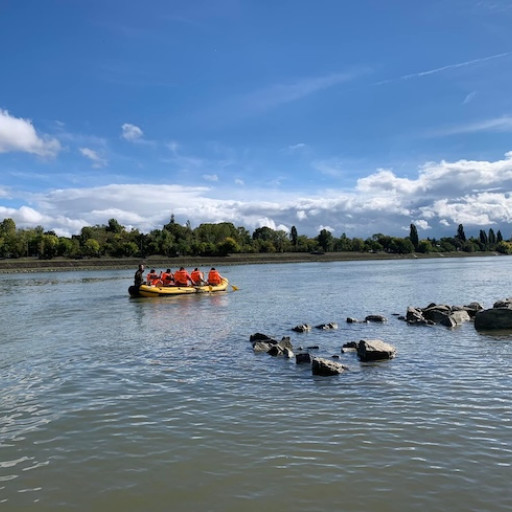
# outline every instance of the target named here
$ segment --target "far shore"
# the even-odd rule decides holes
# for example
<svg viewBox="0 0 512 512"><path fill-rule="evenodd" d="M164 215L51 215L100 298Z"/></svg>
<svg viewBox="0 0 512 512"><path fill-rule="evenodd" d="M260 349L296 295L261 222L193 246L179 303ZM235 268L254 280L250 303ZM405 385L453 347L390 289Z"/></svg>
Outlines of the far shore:
<svg viewBox="0 0 512 512"><path fill-rule="evenodd" d="M35 258L0 259L0 273L17 273L63 271L108 270L136 269L141 262L147 267L158 269L168 268L175 269L181 266L188 268L195 267L208 268L214 266L220 268L233 265L272 264L344 261L370 261L393 260L429 259L493 256L502 256L497 252L480 252L470 253L460 252L423 254L415 253L405 255L380 253L334 252L329 252L321 254L299 253L275 253L235 254L224 257L174 257L152 256L145 258L98 258L68 259L56 258L49 260L43 260Z"/></svg>

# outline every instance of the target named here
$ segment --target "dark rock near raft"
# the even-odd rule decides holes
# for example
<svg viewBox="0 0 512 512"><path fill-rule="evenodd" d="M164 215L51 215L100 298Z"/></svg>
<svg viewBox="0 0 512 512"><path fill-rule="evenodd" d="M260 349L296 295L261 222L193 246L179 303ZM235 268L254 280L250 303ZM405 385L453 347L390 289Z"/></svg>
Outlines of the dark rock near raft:
<svg viewBox="0 0 512 512"><path fill-rule="evenodd" d="M296 364L310 364L311 362L311 357L309 353L299 353L295 355L296 359Z"/></svg>

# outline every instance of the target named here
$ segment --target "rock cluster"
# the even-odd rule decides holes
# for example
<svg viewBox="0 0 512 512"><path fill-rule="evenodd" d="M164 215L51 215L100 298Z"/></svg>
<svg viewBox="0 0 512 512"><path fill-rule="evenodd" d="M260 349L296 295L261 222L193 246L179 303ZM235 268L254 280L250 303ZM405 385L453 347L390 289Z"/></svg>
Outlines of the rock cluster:
<svg viewBox="0 0 512 512"><path fill-rule="evenodd" d="M333 355L330 360L324 357L312 356L309 351L320 348L316 345L307 347L307 351L303 351L302 347L300 347L300 352L295 355L296 365L309 364L313 375L326 376L338 375L350 369L349 367L331 359L338 359L340 355ZM342 348L341 352L344 353L351 349L355 350L360 361L364 362L395 358L396 351L393 346L381 340L374 339L346 343ZM294 350L291 341L289 337L284 337L279 341L265 334L259 333L254 333L250 338L254 353L266 353L272 356L283 356L289 358L294 357Z"/></svg>
<svg viewBox="0 0 512 512"><path fill-rule="evenodd" d="M475 317L477 313L484 308L477 302L473 302L463 306L451 306L443 304L438 304L432 303L423 308L409 306L405 317L401 316L399 318L412 325L435 325L439 324L449 327L456 327L460 325L464 322L468 321Z"/></svg>

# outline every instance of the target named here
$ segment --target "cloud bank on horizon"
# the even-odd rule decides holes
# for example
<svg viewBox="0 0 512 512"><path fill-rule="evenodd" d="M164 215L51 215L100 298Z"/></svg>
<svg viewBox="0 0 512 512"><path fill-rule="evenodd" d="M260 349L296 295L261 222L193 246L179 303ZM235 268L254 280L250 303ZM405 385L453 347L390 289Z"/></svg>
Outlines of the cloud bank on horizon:
<svg viewBox="0 0 512 512"><path fill-rule="evenodd" d="M229 222L251 229L264 226L315 236L324 227L336 235L368 237L377 232L404 237L414 222L421 237L453 235L461 222L469 236L490 227L512 237L512 99L508 93L512 84L512 37L509 33L512 11L506 2L449 2L435 8L427 5L414 9L404 0L377 11L367 0L349 8L329 0L317 6L299 1L291 13L285 0L266 6L243 0L218 1L215 9L205 2L160 2L141 16L134 1L128 1L122 13L98 4L66 5L50 0L44 6L32 6L25 39L7 56L9 72L0 84L0 219L12 218L20 228L39 226L65 236L79 233L84 225L106 224L111 217L127 227L148 232L167 223L172 213L179 223ZM9 3L0 17L0 43L6 43L26 21L26 11ZM50 33L44 20L53 17L60 21ZM435 33L435 41L426 51L423 39ZM38 56L37 43L46 54L44 64Z"/></svg>

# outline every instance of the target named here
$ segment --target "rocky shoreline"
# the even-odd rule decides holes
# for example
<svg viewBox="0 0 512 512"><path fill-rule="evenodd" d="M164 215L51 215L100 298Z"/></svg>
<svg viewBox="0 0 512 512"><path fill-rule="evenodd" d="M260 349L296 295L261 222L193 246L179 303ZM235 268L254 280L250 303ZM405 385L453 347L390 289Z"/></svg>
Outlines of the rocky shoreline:
<svg viewBox="0 0 512 512"><path fill-rule="evenodd" d="M151 256L147 258L122 258L118 259L108 258L60 259L43 260L34 258L4 259L0 261L0 273L54 271L130 269L136 268L141 261L148 267L191 267L198 266L202 267L259 264L303 263L312 262L355 261L370 261L393 260L455 258L464 257L489 256L502 256L495 252L483 253L466 253L456 252L452 253L410 254L403 255L382 253L331 252L327 253L277 253L235 254L224 257L173 257Z"/></svg>

